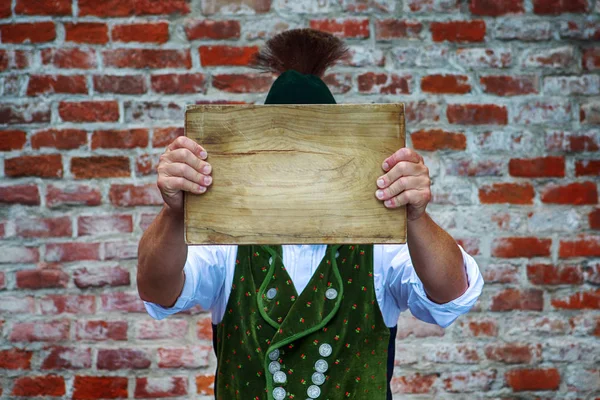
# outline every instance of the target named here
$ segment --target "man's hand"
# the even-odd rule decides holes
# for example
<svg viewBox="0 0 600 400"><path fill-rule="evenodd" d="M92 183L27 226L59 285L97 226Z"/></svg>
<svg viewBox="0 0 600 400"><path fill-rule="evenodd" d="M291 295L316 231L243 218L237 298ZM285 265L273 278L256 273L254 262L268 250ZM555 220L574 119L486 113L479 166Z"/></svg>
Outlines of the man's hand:
<svg viewBox="0 0 600 400"><path fill-rule="evenodd" d="M212 177L210 176L212 169L211 165L204 161L207 157L207 153L204 148L189 138L181 136L173 141L161 156L157 169L158 174L157 183L164 201L168 207L174 211L179 212L183 210L183 191L199 194L206 192L207 187L212 183Z"/></svg>
<svg viewBox="0 0 600 400"><path fill-rule="evenodd" d="M396 208L403 205L407 205L407 217L409 221L417 220L425 211L427 205L432 197L430 189L431 182L428 169L425 165L422 157L414 151L408 148L401 148L391 156L384 160L381 168L388 173L378 178L376 184L379 189L375 194L377 198L383 201L385 206L389 208Z"/></svg>

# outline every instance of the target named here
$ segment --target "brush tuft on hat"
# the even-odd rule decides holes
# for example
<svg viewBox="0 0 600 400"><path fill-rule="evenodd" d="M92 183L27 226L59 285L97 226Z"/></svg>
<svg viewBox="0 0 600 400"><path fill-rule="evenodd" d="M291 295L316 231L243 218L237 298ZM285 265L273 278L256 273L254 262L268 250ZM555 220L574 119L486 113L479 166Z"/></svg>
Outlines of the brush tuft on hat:
<svg viewBox="0 0 600 400"><path fill-rule="evenodd" d="M342 40L329 33L324 32L309 28L301 28L281 32L267 41L260 51L255 54L249 66L259 70L281 74L288 70L294 70L302 74L312 74L321 78L327 69L332 66L339 60L349 56L348 48Z"/></svg>

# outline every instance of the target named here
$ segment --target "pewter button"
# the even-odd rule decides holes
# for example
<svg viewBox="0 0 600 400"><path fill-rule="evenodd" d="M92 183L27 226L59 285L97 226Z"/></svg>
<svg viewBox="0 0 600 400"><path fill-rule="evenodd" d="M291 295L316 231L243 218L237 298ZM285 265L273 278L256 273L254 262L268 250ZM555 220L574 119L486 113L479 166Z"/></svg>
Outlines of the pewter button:
<svg viewBox="0 0 600 400"><path fill-rule="evenodd" d="M286 394L286 392L284 388L280 387L276 387L273 391L273 395L274 399L278 400L282 400L285 398Z"/></svg>
<svg viewBox="0 0 600 400"><path fill-rule="evenodd" d="M273 374L274 374L281 369L281 366L279 362L275 361L271 361L268 368L270 373Z"/></svg>
<svg viewBox="0 0 600 400"><path fill-rule="evenodd" d="M278 384L282 384L286 382L287 378L286 374L282 371L276 371L273 377L274 382Z"/></svg>
<svg viewBox="0 0 600 400"><path fill-rule="evenodd" d="M327 357L331 355L332 351L332 346L328 344L324 343L326 344L322 344L319 348L319 354L323 357Z"/></svg>
<svg viewBox="0 0 600 400"><path fill-rule="evenodd" d="M271 360L273 361L278 359L280 354L278 349L275 349L268 355Z"/></svg>
<svg viewBox="0 0 600 400"><path fill-rule="evenodd" d="M315 367L316 371L320 373L325 373L328 369L328 365L327 361L321 359L317 361L316 360Z"/></svg>
<svg viewBox="0 0 600 400"><path fill-rule="evenodd" d="M311 385L307 390L307 392L308 396L312 399L318 398L321 393L321 391L319 387L315 385Z"/></svg>
<svg viewBox="0 0 600 400"><path fill-rule="evenodd" d="M270 288L267 292L267 294L266 295L269 300L273 299L276 295L277 294L277 290L274 288Z"/></svg>
<svg viewBox="0 0 600 400"><path fill-rule="evenodd" d="M338 294L336 289L332 288L329 289L328 288L325 294L325 295L328 299L332 300L336 298Z"/></svg>
<svg viewBox="0 0 600 400"><path fill-rule="evenodd" d="M322 385L325 381L325 376L324 374L319 372L315 372L312 376L312 382L317 385Z"/></svg>

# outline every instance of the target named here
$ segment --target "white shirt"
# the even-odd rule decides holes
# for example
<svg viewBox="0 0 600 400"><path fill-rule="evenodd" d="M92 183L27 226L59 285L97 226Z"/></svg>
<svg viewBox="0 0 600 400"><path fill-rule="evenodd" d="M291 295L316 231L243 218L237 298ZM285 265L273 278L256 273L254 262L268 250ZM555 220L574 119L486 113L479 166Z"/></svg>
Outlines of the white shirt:
<svg viewBox="0 0 600 400"><path fill-rule="evenodd" d="M456 320L460 315L468 312L472 307L481 293L484 282L476 261L459 246L463 256L464 266L468 279L469 286L465 293L452 301L442 304L434 303L427 297L421 281L415 272L406 243L399 245L374 245L374 283L376 290L376 297L385 322L388 327L395 326L401 312L409 309L415 317L423 321L446 327ZM188 309L196 305L212 313L212 323L217 324L222 320L230 294L235 268L237 245L188 246L188 256L184 267L185 279L183 290L173 307L167 308L157 304L144 301L147 312L155 319L162 319L169 315ZM282 245L283 263L298 293L304 289L326 253L326 245Z"/></svg>

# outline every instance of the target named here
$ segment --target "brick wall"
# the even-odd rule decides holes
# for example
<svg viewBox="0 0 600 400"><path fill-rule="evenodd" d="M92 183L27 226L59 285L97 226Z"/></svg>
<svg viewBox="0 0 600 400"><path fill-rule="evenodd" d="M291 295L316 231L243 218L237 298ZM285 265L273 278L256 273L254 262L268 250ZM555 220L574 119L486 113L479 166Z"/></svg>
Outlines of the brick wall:
<svg viewBox="0 0 600 400"><path fill-rule="evenodd" d="M434 180L434 200L428 210L478 261L488 285L475 310L445 330L401 316L394 387L397 398L449 398L463 393L464 398L582 398L600 394L600 300L600 212L597 187L600 170L600 0L217 0L0 0L0 390L2 399L43 395L75 399L172 396L208 398L215 363L210 348L210 316L197 310L158 322L145 315L135 283L137 241L158 210L162 200L155 187L155 166L162 149L182 131L183 108L192 102L263 102L273 77L249 70L245 65L267 36L287 28L314 27L346 38L352 49L352 60L333 69L326 79L339 102L406 102L409 145L424 155Z"/></svg>

